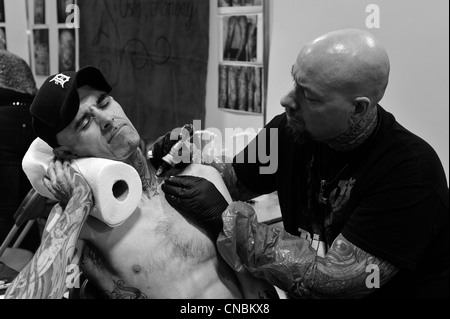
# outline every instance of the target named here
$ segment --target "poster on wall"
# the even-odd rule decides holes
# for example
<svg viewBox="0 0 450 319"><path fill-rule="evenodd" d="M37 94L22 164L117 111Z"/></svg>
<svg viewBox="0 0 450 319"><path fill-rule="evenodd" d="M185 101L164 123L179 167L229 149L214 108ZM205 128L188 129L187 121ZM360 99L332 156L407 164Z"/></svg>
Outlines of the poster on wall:
<svg viewBox="0 0 450 319"><path fill-rule="evenodd" d="M261 113L262 107L263 86L262 83L262 67L258 67L237 65L219 65L219 108L222 109L239 111L244 112Z"/></svg>
<svg viewBox="0 0 450 319"><path fill-rule="evenodd" d="M264 31L263 0L246 1L242 0L218 0L219 46L219 90L218 107L222 110L240 113L263 114L264 96Z"/></svg>
<svg viewBox="0 0 450 319"><path fill-rule="evenodd" d="M6 31L5 27L0 27L0 49L8 50L7 49L6 32Z"/></svg>
<svg viewBox="0 0 450 319"><path fill-rule="evenodd" d="M70 71L75 71L75 60L76 56L75 45L75 33L74 29L59 29L59 34L58 38L59 42L58 48L59 66L59 72Z"/></svg>
<svg viewBox="0 0 450 319"><path fill-rule="evenodd" d="M0 0L0 23L4 23L5 21L5 13L4 0Z"/></svg>
<svg viewBox="0 0 450 319"><path fill-rule="evenodd" d="M57 0L57 23L60 24L66 23L66 21L69 15L70 15L72 11L71 10L67 10L68 6L74 4L74 0Z"/></svg>
<svg viewBox="0 0 450 319"><path fill-rule="evenodd" d="M34 0L34 24L38 25L39 24L45 24L45 0Z"/></svg>
<svg viewBox="0 0 450 319"><path fill-rule="evenodd" d="M221 59L223 61L230 61L251 62L262 63L262 54L263 50L262 43L263 33L262 22L262 14L255 14L253 15L227 15L220 18L221 26L221 50L222 54Z"/></svg>
<svg viewBox="0 0 450 319"><path fill-rule="evenodd" d="M217 0L218 2L218 10L219 14L228 14L234 12L238 9L241 13L245 13L261 11L261 9L263 5L263 0Z"/></svg>
<svg viewBox="0 0 450 319"><path fill-rule="evenodd" d="M262 4L262 0L218 0L218 6L221 7L233 7L239 6L237 7L244 6L261 6Z"/></svg>
<svg viewBox="0 0 450 319"><path fill-rule="evenodd" d="M49 38L49 33L48 29L34 29L33 32L34 56L35 74L39 76L46 76L50 75L50 71Z"/></svg>

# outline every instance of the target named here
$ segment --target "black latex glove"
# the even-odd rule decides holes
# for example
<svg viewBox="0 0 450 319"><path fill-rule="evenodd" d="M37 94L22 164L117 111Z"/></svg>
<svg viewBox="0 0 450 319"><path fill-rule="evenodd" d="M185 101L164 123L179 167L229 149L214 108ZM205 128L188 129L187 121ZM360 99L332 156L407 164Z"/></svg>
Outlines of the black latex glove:
<svg viewBox="0 0 450 319"><path fill-rule="evenodd" d="M158 169L163 163L163 157L167 155L171 150L171 149L181 138L180 134L182 131L182 129L186 129L189 133L191 139L193 134L193 129L192 125L188 124L183 126L183 128L178 128L173 130L158 138L151 148L152 154L150 161L154 168ZM190 164L181 162L174 166L178 168L184 168ZM171 139L174 135L178 135L178 139Z"/></svg>
<svg viewBox="0 0 450 319"><path fill-rule="evenodd" d="M222 218L222 213L228 208L228 203L216 187L210 182L203 178L191 176L178 176L169 178L161 187L169 204L190 220L197 222L203 228L214 236L217 236L222 230L223 225Z"/></svg>

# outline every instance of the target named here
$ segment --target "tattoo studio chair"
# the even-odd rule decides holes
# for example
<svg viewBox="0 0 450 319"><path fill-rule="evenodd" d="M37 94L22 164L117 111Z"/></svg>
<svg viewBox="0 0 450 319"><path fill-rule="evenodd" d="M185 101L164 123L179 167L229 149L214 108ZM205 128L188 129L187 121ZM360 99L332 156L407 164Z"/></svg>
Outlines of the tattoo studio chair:
<svg viewBox="0 0 450 319"><path fill-rule="evenodd" d="M46 210L46 199L38 193L32 188L25 197L14 215L14 225L0 247L0 274L0 281L6 281L2 279L11 279L11 278L2 278L2 270L7 269L9 277L13 271L20 272L28 263L32 258L34 254L33 252L20 248L22 242L37 219L41 217Z"/></svg>

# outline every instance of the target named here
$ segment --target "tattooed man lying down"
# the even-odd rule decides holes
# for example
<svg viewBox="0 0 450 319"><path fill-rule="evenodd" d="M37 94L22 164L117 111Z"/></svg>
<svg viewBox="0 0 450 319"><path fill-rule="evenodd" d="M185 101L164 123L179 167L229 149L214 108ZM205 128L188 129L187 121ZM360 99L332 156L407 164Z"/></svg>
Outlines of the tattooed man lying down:
<svg viewBox="0 0 450 319"><path fill-rule="evenodd" d="M140 136L118 103L109 95L111 88L99 70L93 67L86 67L76 72L66 72L49 77L41 87L31 107L34 128L38 136L53 148L56 158L49 168L44 183L59 201L50 214L40 246L32 260L20 273L7 291L5 298L62 298L66 290L67 267L73 262L76 252L81 250L80 267L85 277L107 298L265 298L277 296L273 286L247 275L234 272L219 256L214 243L208 234L181 215L166 202L154 173L154 169L139 150ZM92 191L83 177L71 168L69 160L82 157L97 157L121 161L132 165L142 178L143 194L138 209L121 225L113 229L88 214L94 208ZM207 178L228 198L227 190L218 172L211 167L191 164L187 169L189 174Z"/></svg>

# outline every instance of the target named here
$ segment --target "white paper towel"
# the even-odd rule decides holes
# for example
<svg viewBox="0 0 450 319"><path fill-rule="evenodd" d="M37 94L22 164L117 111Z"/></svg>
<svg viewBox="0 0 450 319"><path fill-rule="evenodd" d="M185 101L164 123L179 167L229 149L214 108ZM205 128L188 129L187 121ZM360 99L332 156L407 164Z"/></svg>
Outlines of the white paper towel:
<svg viewBox="0 0 450 319"><path fill-rule="evenodd" d="M98 158L84 158L72 160L72 167L76 169L86 180L90 186L94 195L95 207L91 210L91 215L106 223L109 227L116 227L122 224L136 209L140 201L142 194L142 186L140 178L136 170L131 166L122 162ZM47 173L47 169L54 156L52 148L42 140L37 138L30 146L22 161L22 167L33 187L38 193L45 197L55 200L54 196L47 189L42 180Z"/></svg>

